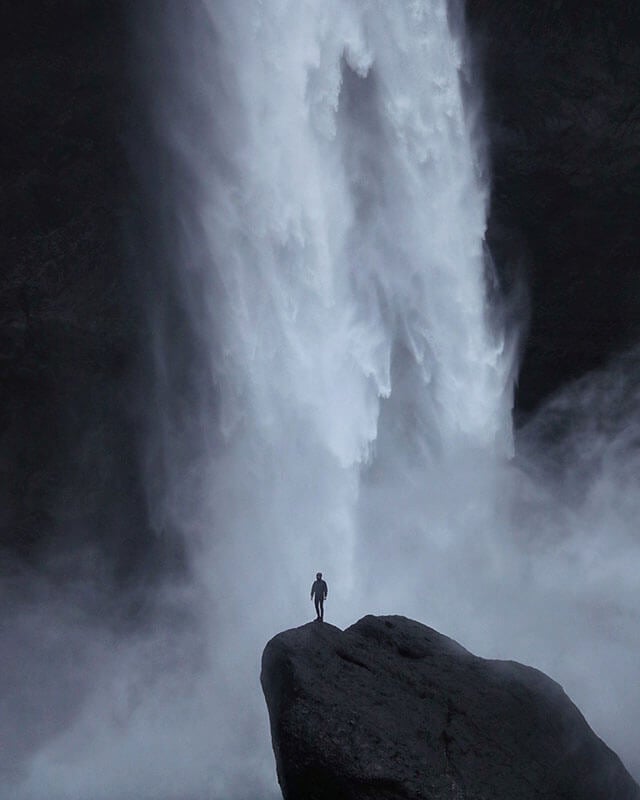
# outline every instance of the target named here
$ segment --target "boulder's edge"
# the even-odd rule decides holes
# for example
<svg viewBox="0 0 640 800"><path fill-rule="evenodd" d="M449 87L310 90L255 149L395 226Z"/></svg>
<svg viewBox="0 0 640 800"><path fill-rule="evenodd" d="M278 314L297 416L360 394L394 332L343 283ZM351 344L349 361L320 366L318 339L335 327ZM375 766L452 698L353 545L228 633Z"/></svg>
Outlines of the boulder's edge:
<svg viewBox="0 0 640 800"><path fill-rule="evenodd" d="M424 625L402 617L365 617L344 631L325 623L312 623L277 634L266 644L262 661L261 681L268 708L278 778L285 800L399 800L403 798L486 800L640 800L640 789L617 756L593 731L558 683L536 669L515 662L480 659L453 640Z"/></svg>

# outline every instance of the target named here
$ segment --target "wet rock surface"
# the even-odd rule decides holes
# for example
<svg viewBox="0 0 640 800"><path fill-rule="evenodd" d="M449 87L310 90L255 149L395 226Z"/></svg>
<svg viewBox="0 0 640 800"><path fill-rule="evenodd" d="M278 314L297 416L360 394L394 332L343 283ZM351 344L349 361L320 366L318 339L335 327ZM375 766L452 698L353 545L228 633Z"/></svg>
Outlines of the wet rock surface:
<svg viewBox="0 0 640 800"><path fill-rule="evenodd" d="M499 0L466 0L467 18L476 56L474 79L482 87L492 192L488 239L506 288L519 284L523 293L510 312L527 333L515 404L525 414L561 385L605 363L614 354L636 342L640 336L640 228L636 223L640 210L640 9L636 4L615 0L605 5L568 0L504 3Z"/></svg>
<svg viewBox="0 0 640 800"><path fill-rule="evenodd" d="M0 284L0 568L10 573L35 570L64 585L81 575L105 587L113 580L118 588L136 585L164 564L167 535L161 538L149 517L143 441L154 405L149 377L148 295L154 278L145 262L139 178L131 162L132 144L145 112L135 93L131 13L134 5L118 0L29 0L2 6L0 21L6 43L0 54L3 72L0 205L2 266Z"/></svg>
<svg viewBox="0 0 640 800"><path fill-rule="evenodd" d="M367 616L343 632L327 623L312 623L277 635L267 645L263 655L261 680L268 706L279 780L285 800L397 800L408 798L494 800L639 800L640 790L616 755L598 738L559 685L539 671L514 662L485 660L474 656L456 642L423 625L405 618Z"/></svg>

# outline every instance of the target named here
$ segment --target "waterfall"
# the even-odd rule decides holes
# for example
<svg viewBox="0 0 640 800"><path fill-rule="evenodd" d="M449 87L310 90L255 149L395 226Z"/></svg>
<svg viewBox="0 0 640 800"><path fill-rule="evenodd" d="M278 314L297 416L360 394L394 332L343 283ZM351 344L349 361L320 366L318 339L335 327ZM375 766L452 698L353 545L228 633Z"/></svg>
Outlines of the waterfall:
<svg viewBox="0 0 640 800"><path fill-rule="evenodd" d="M352 581L351 557L358 542L358 500L364 471L384 477L398 457L433 465L460 451L509 451L511 358L502 335L489 324L483 247L487 196L461 97L462 44L450 34L445 1L396 5L362 2L277 2L266 3L202 3L182 25L180 79L165 89L189 100L167 114L165 130L189 188L177 266L187 287L196 278L203 295L198 334L209 343L209 368L218 393L215 411L201 424L214 430L208 481L212 534L233 576L258 557L292 586L323 563L346 592Z"/></svg>
<svg viewBox="0 0 640 800"><path fill-rule="evenodd" d="M487 299L491 269L484 250L488 189L469 105L463 103L464 40L451 29L446 0L393 3L368 0L197 0L153 5L156 20L144 18L140 71L146 72L157 137L152 154L154 202L166 219L157 245L168 272L158 279L172 297L172 311L150 299L156 392L149 402L148 502L159 536L178 531L186 543L190 581L164 600L158 624L135 644L102 638L95 644L96 688L60 739L36 754L18 800L58 799L102 798L251 800L278 796L266 714L258 683L261 650L271 634L314 618L308 590L318 570L330 584L325 620L344 627L365 613L404 612L456 636L484 630L465 622L465 613L490 586L500 566L495 541L488 558L496 562L466 591L460 591L459 570L478 570L484 531L495 525L500 466L511 452L510 408L513 349Z"/></svg>
<svg viewBox="0 0 640 800"><path fill-rule="evenodd" d="M279 797L265 707L258 684L261 651L272 634L314 619L308 591L318 570L330 585L324 619L343 628L365 613L402 613L435 627L484 657L514 659L536 666L560 681L593 726L640 773L634 729L640 708L636 682L638 633L637 448L640 414L637 348L605 369L562 389L520 431L518 455L512 459L511 408L515 340L503 327L484 242L488 189L473 113L477 92L466 63L463 34L444 0L194 0L148 3L136 54L156 128L135 157L145 161L156 213L163 219L149 276L150 364L155 389L143 395L148 415L147 501L158 535L184 542L186 566L180 581L154 588L153 610L133 633L88 625L76 607L47 586L42 599L15 615L9 635L19 655L41 640L23 667L30 704L46 708L47 724L8 708L19 734L12 748L21 758L6 791L7 800L202 800L269 800ZM81 603L94 590L80 586Z"/></svg>
<svg viewBox="0 0 640 800"><path fill-rule="evenodd" d="M320 569L330 584L327 619L342 625L377 607L437 617L437 602L430 604L419 588L443 566L433 554L452 538L473 536L483 515L492 514L491 464L509 452L512 352L488 307L484 242L488 192L462 93L463 42L450 31L446 0L397 4L352 0L275 0L245 3L204 1L170 14L173 65L163 86L162 131L180 175L178 239L175 262L191 311L207 353L206 372L215 388L215 403L197 409L197 434L210 443L199 463L200 501L170 494L171 514L193 533L199 583L205 592L215 674L226 676L221 703L230 722L221 767L223 774L255 725L256 707L247 703L246 684L254 679L259 651L271 632L309 620L308 585ZM460 483L468 495L461 503Z"/></svg>

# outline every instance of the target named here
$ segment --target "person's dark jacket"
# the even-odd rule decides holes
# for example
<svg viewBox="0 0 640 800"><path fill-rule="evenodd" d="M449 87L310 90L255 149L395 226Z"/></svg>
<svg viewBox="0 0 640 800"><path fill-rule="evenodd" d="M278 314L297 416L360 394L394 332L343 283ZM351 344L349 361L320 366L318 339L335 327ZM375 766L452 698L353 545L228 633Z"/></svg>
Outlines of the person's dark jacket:
<svg viewBox="0 0 640 800"><path fill-rule="evenodd" d="M316 599L324 599L327 597L328 591L327 583L322 579L317 580L313 584L311 590L311 595Z"/></svg>

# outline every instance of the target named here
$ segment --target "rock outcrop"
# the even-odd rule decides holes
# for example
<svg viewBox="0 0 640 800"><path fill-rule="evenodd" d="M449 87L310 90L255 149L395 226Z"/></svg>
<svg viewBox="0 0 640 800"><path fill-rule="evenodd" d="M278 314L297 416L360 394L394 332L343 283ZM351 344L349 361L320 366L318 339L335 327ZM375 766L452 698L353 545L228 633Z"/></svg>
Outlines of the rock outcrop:
<svg viewBox="0 0 640 800"><path fill-rule="evenodd" d="M639 800L640 790L616 755L598 738L559 685L539 671L514 662L486 660L473 655L452 640L419 623L398 616L380 617L367 616L344 632L328 624L312 623L277 635L267 645L263 655L261 680L268 706L279 780L285 800L394 800L407 799L452 800Z"/></svg>

